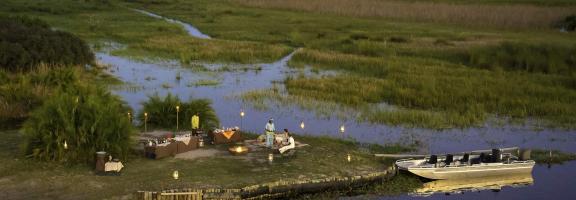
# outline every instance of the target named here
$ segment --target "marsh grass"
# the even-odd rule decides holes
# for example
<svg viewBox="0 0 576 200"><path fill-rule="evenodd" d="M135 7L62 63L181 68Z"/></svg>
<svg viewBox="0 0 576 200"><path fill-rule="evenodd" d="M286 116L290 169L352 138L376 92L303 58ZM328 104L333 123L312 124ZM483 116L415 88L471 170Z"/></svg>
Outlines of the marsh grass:
<svg viewBox="0 0 576 200"><path fill-rule="evenodd" d="M367 0L293 0L289 1L281 0L234 0L242 5L261 8L283 9L332 14L355 17L378 17L397 20L440 23L455 24L467 26L483 26L503 28L550 28L553 23L566 16L574 13L576 9L574 6L560 7L562 6L553 7L519 4L507 4L491 5L472 3L467 4L463 3L456 4L451 3L420 1Z"/></svg>
<svg viewBox="0 0 576 200"><path fill-rule="evenodd" d="M412 124L429 127L457 127L476 126L484 124L488 116L544 119L553 124L564 127L573 127L575 119L571 113L575 112L576 92L572 89L573 77L567 76L480 70L458 65L431 60L402 57L394 57L383 59L342 54L304 50L298 52L293 58L294 63L302 62L321 69L342 70L352 74L315 78L294 78L285 80L286 90L290 95L340 103L352 107L359 107L367 104L384 103L396 106L402 109L392 112L388 111L368 113L367 118L373 121L394 124Z"/></svg>
<svg viewBox="0 0 576 200"><path fill-rule="evenodd" d="M202 79L188 84L187 86L190 87L195 86L193 87L210 86L216 86L220 84L221 84L221 82L220 80L208 79Z"/></svg>

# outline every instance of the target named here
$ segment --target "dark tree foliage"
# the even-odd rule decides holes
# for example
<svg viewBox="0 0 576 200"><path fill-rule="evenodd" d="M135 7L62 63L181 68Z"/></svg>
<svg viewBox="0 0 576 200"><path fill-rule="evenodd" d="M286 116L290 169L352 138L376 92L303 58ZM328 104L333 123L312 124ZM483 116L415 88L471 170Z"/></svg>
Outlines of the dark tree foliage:
<svg viewBox="0 0 576 200"><path fill-rule="evenodd" d="M561 21L556 24L557 28L564 29L562 30L571 32L576 31L576 14L574 15L572 15L568 16Z"/></svg>
<svg viewBox="0 0 576 200"><path fill-rule="evenodd" d="M94 62L94 55L87 44L79 38L69 33L51 29L48 24L42 21L25 17L12 17L0 16L0 67L13 71L27 71L32 69L42 63L52 66L66 66L90 64Z"/></svg>

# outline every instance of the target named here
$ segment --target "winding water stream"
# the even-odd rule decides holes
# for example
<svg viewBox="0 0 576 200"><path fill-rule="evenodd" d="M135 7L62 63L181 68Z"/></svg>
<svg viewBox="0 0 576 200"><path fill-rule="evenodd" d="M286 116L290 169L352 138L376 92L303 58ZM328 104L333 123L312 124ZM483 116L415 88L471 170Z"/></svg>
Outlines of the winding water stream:
<svg viewBox="0 0 576 200"><path fill-rule="evenodd" d="M155 94L164 95L170 93L178 95L181 99L204 98L210 99L223 126L242 126L243 130L261 133L268 118L273 117L278 128L287 128L296 133L351 138L358 141L382 144L401 143L416 141L422 143L420 152L433 153L457 152L496 147L518 146L528 148L555 149L576 153L576 131L554 129L536 130L530 127L519 126L487 127L443 130L439 131L426 129L401 127L364 123L351 120L341 121L335 117L327 118L320 118L313 112L302 109L297 106L288 105L273 107L268 110L258 110L248 106L239 100L229 97L253 90L271 88L274 81L282 81L289 75L294 75L297 71L286 66L292 55L292 53L273 63L265 63L253 65L234 65L234 68L253 68L260 65L261 70L234 70L215 73L198 72L174 62L163 62L147 63L110 55L101 51L96 57L102 62L113 66L108 72L126 82L130 87L119 87L112 91L120 96L137 112L142 108L141 103L147 100L147 96ZM574 190L567 189L565 185L570 185L576 182L566 177L565 172L573 177L576 161L565 165L555 166L551 170L539 165L534 170L535 185L530 187L505 189L500 193L485 192L467 193L466 198L478 199L489 198L523 199L521 194L528 194L527 198L539 199L545 193L553 193L561 198L565 195L576 195ZM146 15L182 25L191 36L204 39L210 38L191 25L141 10L134 10ZM216 80L221 82L217 85L196 87L193 83L200 80ZM431 195L431 199L460 198L456 196ZM219 68L222 64L204 63L209 68ZM338 131L341 124L345 124L346 132L342 134ZM407 199L413 196L398 196L391 199ZM242 108L247 115L241 119L239 113ZM300 128L300 121L305 121L305 130ZM175 78L179 75L180 79Z"/></svg>

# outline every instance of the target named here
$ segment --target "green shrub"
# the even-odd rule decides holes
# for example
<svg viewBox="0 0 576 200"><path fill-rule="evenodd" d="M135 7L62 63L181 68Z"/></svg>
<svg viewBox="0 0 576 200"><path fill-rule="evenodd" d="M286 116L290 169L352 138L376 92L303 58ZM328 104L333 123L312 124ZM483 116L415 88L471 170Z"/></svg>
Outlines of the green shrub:
<svg viewBox="0 0 576 200"><path fill-rule="evenodd" d="M411 41L409 39L402 36L392 36L394 37L390 37L389 41L391 42L398 43L407 43Z"/></svg>
<svg viewBox="0 0 576 200"><path fill-rule="evenodd" d="M505 42L497 46L487 47L477 49L470 51L469 58L470 64L477 67L487 69L502 69L512 71L522 71L543 73L550 74L573 74L576 70L576 46L569 46L558 44L530 44Z"/></svg>
<svg viewBox="0 0 576 200"><path fill-rule="evenodd" d="M564 29L562 30L568 31L572 31L570 32L576 31L576 15L570 15L565 18L557 24L557 28Z"/></svg>
<svg viewBox="0 0 576 200"><path fill-rule="evenodd" d="M94 63L94 55L86 43L77 37L69 33L61 31L53 30L44 22L37 19L32 19L24 17L4 17L0 16L0 67L13 71L27 71L34 68L43 63L52 66L67 66L89 64Z"/></svg>
<svg viewBox="0 0 576 200"><path fill-rule="evenodd" d="M23 149L26 156L45 161L54 161L72 164L93 162L96 151L105 151L110 153L115 157L126 159L131 145L130 137L132 133L132 127L128 118L125 114L127 110L119 99L103 89L91 86L75 86L60 90L53 95L38 109L34 111L24 125L23 131L24 135ZM66 150L64 143L68 146Z"/></svg>
<svg viewBox="0 0 576 200"><path fill-rule="evenodd" d="M179 130L191 130L191 118L194 114L198 113L200 120L200 128L207 131L211 130L219 126L219 121L215 112L211 106L211 102L206 99L202 99L192 100L188 102L183 102L176 96L169 94L162 99L159 95L150 96L148 101L143 103L143 112L139 114L140 121L143 122L145 118L144 113L148 113L147 123L148 129L153 128L176 129L176 123L177 113L176 106L179 106L180 110L178 114ZM143 123L140 125L144 126Z"/></svg>

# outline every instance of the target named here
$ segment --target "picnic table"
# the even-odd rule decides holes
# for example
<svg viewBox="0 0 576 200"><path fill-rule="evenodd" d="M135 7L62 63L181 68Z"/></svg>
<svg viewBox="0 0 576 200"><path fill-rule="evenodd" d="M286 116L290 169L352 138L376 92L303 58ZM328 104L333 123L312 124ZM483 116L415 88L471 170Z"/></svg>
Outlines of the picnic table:
<svg viewBox="0 0 576 200"><path fill-rule="evenodd" d="M213 144L227 144L231 143L242 142L243 141L243 137L241 132L237 130L214 130L210 135L211 138L213 138Z"/></svg>

